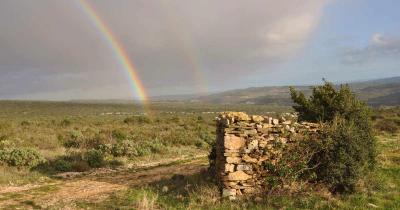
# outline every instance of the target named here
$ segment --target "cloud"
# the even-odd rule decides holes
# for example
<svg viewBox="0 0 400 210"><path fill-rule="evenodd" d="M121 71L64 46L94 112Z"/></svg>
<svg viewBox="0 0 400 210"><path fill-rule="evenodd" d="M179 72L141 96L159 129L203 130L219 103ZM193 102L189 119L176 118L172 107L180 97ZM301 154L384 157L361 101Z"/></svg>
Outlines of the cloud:
<svg viewBox="0 0 400 210"><path fill-rule="evenodd" d="M89 1L123 44L129 56L133 61L144 84L152 95L191 92L199 91L198 86L217 86L225 81L236 80L261 68L267 69L271 65L291 58L308 41L319 21L325 2L318 0L245 1L237 0L204 1L130 0L111 1L105 0ZM0 71L0 97L10 97L29 94L51 96L50 89L58 98L60 92L79 88L98 90L97 96L113 97L108 90L112 89L118 92L118 96L123 95L129 97L132 91L126 91L128 82L113 53L108 47L103 38L87 17L79 8L76 1L58 1L48 0L26 1L5 0L0 3ZM77 92L75 98L88 96ZM116 88L101 88L112 86ZM197 77L204 77L203 81Z"/></svg>
<svg viewBox="0 0 400 210"><path fill-rule="evenodd" d="M378 33L376 33L371 36L369 43L365 47L359 48L349 48L345 50L341 53L344 63L349 64L364 64L374 62L381 59L400 59L400 37L392 36L388 36Z"/></svg>

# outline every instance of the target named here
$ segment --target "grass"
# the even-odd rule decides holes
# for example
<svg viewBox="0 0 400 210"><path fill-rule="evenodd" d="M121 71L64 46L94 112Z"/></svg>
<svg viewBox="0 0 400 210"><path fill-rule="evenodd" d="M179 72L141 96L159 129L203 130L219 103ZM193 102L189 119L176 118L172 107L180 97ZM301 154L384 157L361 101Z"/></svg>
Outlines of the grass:
<svg viewBox="0 0 400 210"><path fill-rule="evenodd" d="M115 193L108 199L101 203L88 203L83 201L79 203L79 206L86 209L139 209L183 209L361 209L400 209L400 140L399 135L384 135L378 137L378 142L380 154L378 158L379 163L377 168L374 172L365 175L358 185L358 193L350 195L333 195L324 189L317 186L313 186L295 194L270 195L256 201L253 199L245 199L237 201L220 200L218 188L211 182L210 178L205 171L201 173L181 178L173 178L154 183L139 189L131 189Z"/></svg>
<svg viewBox="0 0 400 210"><path fill-rule="evenodd" d="M239 110L251 113L263 113L271 111L289 110L284 107L244 105L210 105L194 103L154 103L150 105L152 116L145 115L146 109L138 104L87 103L79 102L45 102L23 101L0 101L0 149L3 144L7 148L14 147L18 148L25 147L37 149L45 158L49 164L31 170L11 168L0 162L0 185L17 184L24 184L38 181L46 178L55 173L64 172L59 169L70 171L79 171L91 169L84 162L84 155L86 151L106 144L115 145L123 141L131 143L129 156L117 157L113 154L106 154L105 163L111 167L117 163L130 164L146 160L154 161L158 159L170 158L199 153L207 153L211 144L215 138L214 119L218 112L229 110ZM55 167L52 163L58 163L67 161L64 167Z"/></svg>
<svg viewBox="0 0 400 210"><path fill-rule="evenodd" d="M0 201L4 201L11 200L13 201L13 203L4 207L4 209L27 209L25 208L34 209L42 209L42 207L36 204L34 200L37 198L50 194L58 189L58 186L54 185L45 185L47 186L43 186L25 191L23 193L19 192L11 192L2 194L0 198Z"/></svg>
<svg viewBox="0 0 400 210"><path fill-rule="evenodd" d="M4 166L0 166L0 183L1 183L9 185L21 185L36 182L43 182L48 181L49 178L45 176L41 173L37 171L32 171L28 169L19 169L14 167Z"/></svg>
<svg viewBox="0 0 400 210"><path fill-rule="evenodd" d="M154 111L152 116L144 115L145 108L134 104L104 104L86 103L38 102L0 101L0 141L6 141L16 147L28 147L35 148L50 162L61 159L73 162L80 161L81 155L88 150L100 144L114 144L126 140L134 142L137 155L117 157L110 155L105 156L106 167L126 166L184 156L188 157L208 153L210 143L215 139L215 129L214 120L216 112L229 110L244 111L254 115L274 111L286 111L291 109L283 107L244 105L208 105L192 103L155 103L150 105ZM138 188L133 188L112 194L110 198L98 203L80 201L76 203L77 207L87 209L280 209L364 209L368 208L387 209L400 209L400 138L399 134L381 130L377 125L379 153L377 169L372 173L365 175L359 185L359 193L343 196L332 195L326 190L318 186L309 186L295 194L270 195L260 199L245 199L232 202L220 199L219 191L205 171L184 178L177 176ZM31 169L10 167L3 164L0 168L0 186L45 183L53 182L51 175L59 172L53 166ZM400 122L400 109L376 110L375 123L389 120L396 123ZM45 195L56 189L38 188L28 192L35 196ZM38 207L33 200L20 201L22 206ZM22 195L18 193L8 193L5 197L17 199ZM81 144L76 147L65 146L70 141ZM18 204L9 208L18 208Z"/></svg>

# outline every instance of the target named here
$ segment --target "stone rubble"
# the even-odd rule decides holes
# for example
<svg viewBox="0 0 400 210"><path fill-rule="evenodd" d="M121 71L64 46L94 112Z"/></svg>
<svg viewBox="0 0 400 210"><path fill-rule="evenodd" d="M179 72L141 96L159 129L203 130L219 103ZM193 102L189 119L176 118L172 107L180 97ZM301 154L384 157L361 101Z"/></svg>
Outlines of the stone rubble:
<svg viewBox="0 0 400 210"><path fill-rule="evenodd" d="M301 134L307 132L319 132L319 124L306 122L298 123L291 120L287 120L284 116L278 119L267 116L260 116L256 115L250 116L242 112L225 112L218 115L217 120L217 130L215 167L217 175L217 179L222 192L222 196L233 200L242 195L254 195L261 192L265 189L264 180L268 175L268 171L262 166L267 162L274 165L280 161L282 149L282 145L290 143L293 141L295 135Z"/></svg>

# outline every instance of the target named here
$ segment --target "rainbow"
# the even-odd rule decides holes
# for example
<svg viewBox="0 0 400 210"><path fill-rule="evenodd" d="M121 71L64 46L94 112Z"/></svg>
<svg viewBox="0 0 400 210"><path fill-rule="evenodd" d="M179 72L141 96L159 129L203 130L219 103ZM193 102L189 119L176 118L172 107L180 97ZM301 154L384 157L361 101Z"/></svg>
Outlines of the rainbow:
<svg viewBox="0 0 400 210"><path fill-rule="evenodd" d="M198 90L202 93L206 93L209 92L207 80L203 72L203 68L201 60L200 61L201 56L196 52L193 39L186 31L182 30L182 26L180 21L176 14L177 14L173 7L171 7L167 0L161 0L161 8L163 8L167 15L167 17L171 25L170 25L176 33L176 36L180 38L182 42L181 49L187 61L191 68L193 75L194 79L197 83Z"/></svg>
<svg viewBox="0 0 400 210"><path fill-rule="evenodd" d="M113 33L112 31L102 19L96 12L94 8L85 0L77 0L78 4L82 10L89 18L100 32L110 47L114 52L120 64L126 73L129 78L130 84L135 92L135 96L144 103L148 101L148 96L144 87L138 75L137 70L133 64L121 43Z"/></svg>

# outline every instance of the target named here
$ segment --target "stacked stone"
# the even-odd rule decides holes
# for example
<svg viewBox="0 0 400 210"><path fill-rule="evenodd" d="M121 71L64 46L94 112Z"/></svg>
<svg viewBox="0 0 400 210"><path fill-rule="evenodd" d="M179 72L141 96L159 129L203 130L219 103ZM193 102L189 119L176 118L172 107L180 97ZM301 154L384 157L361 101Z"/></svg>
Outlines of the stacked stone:
<svg viewBox="0 0 400 210"><path fill-rule="evenodd" d="M303 122L301 124L287 120L283 117L276 119L271 117L254 115L250 116L242 112L226 112L220 114L217 120L216 160L215 163L216 171L223 197L228 197L235 200L237 196L244 195L250 195L260 193L265 188L264 181L268 173L264 166L266 162L275 166L282 156L282 145L292 142L296 134L307 132L318 132L318 124Z"/></svg>

